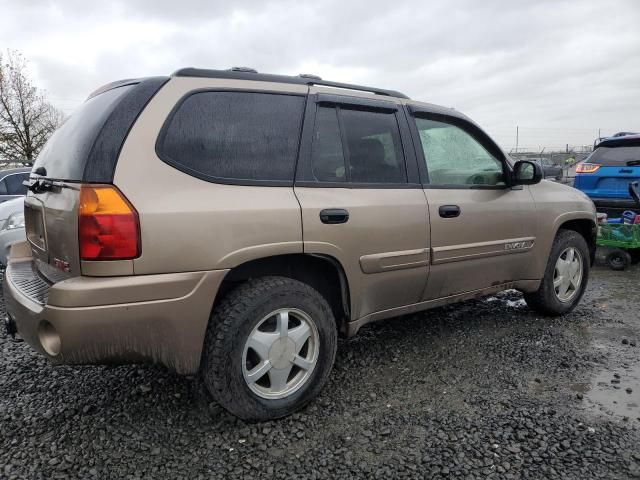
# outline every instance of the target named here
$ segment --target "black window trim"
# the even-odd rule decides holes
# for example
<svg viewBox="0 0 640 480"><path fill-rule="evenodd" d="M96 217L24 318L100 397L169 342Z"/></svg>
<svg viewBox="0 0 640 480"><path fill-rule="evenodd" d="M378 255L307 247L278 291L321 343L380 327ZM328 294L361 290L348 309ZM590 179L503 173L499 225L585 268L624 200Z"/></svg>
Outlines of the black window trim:
<svg viewBox="0 0 640 480"><path fill-rule="evenodd" d="M216 87L206 88L192 89L184 94L176 103L166 118L157 136L154 148L156 154L160 160L172 167L188 175L210 183L228 185L258 186L269 187L293 187L295 180L302 136L303 126L305 118L307 106L307 102L304 102L301 115L299 122L298 141L298 145L295 153L293 174L291 180L264 180L238 179L208 175L190 168L169 158L160 151L160 146L175 115L185 101L193 95L204 93L227 92L272 94L302 97L308 97L307 93L297 92L280 91L267 89L248 89L236 87Z"/></svg>
<svg viewBox="0 0 640 480"><path fill-rule="evenodd" d="M310 94L308 98L305 118L300 146L300 152L296 172L295 187L363 189L419 189L423 188L419 180L418 163L409 131L409 126L403 114L402 106L390 102L358 97L353 97L346 95ZM346 163L348 159L348 148L345 144L345 134L339 108L356 109L375 112L385 111L396 118L403 156L406 177L408 181L400 183L372 183L352 182L348 179L344 182L333 182L317 180L313 175L312 164L312 141L315 128L318 108L332 104L336 110Z"/></svg>
<svg viewBox="0 0 640 480"><path fill-rule="evenodd" d="M488 135L472 122L458 116L433 111L412 105L406 105L406 112L410 129L419 170L422 188L427 189L437 189L466 190L470 189L485 190L504 190L513 188L512 181L512 168L501 149L492 141ZM434 185L429 182L427 165L415 120L417 118L422 118L449 124L458 127L477 141L491 154L502 163L505 177L505 185L461 185L457 184L441 185Z"/></svg>
<svg viewBox="0 0 640 480"><path fill-rule="evenodd" d="M91 183L113 183L116 167L122 150L131 130L144 110L155 96L170 79L166 77L149 77L138 80L115 82L110 89L106 87L105 91L126 86L133 85L130 91L125 93L123 97L110 106L110 111L103 124L99 129L88 154L81 181ZM89 98L92 98L98 94L94 92ZM77 180L69 183L77 183Z"/></svg>
<svg viewBox="0 0 640 480"><path fill-rule="evenodd" d="M356 107L363 107L363 110L371 111L394 112L398 111L400 108L396 103L374 99L344 95L319 93L314 95L316 103L323 105L330 105Z"/></svg>

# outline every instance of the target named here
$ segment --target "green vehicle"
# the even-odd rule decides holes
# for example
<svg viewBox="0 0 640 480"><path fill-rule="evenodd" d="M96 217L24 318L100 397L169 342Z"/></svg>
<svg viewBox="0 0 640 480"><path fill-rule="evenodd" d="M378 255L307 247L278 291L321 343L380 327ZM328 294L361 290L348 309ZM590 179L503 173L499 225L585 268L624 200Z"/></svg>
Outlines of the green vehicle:
<svg viewBox="0 0 640 480"><path fill-rule="evenodd" d="M608 266L614 270L625 270L630 264L640 262L640 223L637 223L639 219L640 215L635 212L626 211L621 219L612 219L598 225L597 246L612 248L606 256L606 262ZM640 209L640 195L638 191L639 186L638 182L633 182L629 184L629 192Z"/></svg>

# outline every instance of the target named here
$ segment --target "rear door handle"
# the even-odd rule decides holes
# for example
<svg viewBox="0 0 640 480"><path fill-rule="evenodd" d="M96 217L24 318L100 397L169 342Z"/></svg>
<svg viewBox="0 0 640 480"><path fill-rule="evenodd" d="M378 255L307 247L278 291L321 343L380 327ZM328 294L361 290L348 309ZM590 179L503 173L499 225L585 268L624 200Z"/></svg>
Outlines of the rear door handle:
<svg viewBox="0 0 640 480"><path fill-rule="evenodd" d="M346 209L332 208L330 209L323 209L320 213L320 219L322 223L327 224L337 224L346 223L349 218L349 213Z"/></svg>
<svg viewBox="0 0 640 480"><path fill-rule="evenodd" d="M445 218L454 218L459 216L461 212L461 210L459 206L455 205L444 205L439 207L439 213L440 217Z"/></svg>

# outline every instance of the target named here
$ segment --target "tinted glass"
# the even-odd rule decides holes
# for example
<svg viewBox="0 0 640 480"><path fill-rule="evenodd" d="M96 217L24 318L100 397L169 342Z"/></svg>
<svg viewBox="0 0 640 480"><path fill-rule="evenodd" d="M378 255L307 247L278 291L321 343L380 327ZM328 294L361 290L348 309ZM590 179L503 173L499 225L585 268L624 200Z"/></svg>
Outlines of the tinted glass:
<svg viewBox="0 0 640 480"><path fill-rule="evenodd" d="M394 113L387 113L357 110L340 109L340 113L349 154L349 171L351 183L407 183L403 153L397 121Z"/></svg>
<svg viewBox="0 0 640 480"><path fill-rule="evenodd" d="M134 85L130 85L111 89L88 100L74 113L63 124L52 136L38 156L34 164L34 169L44 167L49 178L81 181L89 153L100 130L109 115L118 102Z"/></svg>
<svg viewBox="0 0 640 480"><path fill-rule="evenodd" d="M5 181L7 185L7 193L10 195L26 195L27 191L27 187L21 183L30 177L28 172L23 174L15 174L9 175L5 177Z"/></svg>
<svg viewBox="0 0 640 480"><path fill-rule="evenodd" d="M337 115L337 110L333 107L320 107L317 112L312 147L312 166L314 178L319 181L336 182L342 182L347 181L344 155Z"/></svg>
<svg viewBox="0 0 640 480"><path fill-rule="evenodd" d="M5 181L4 179L0 181L0 195L7 195L7 186L6 179Z"/></svg>
<svg viewBox="0 0 640 480"><path fill-rule="evenodd" d="M640 165L640 146L622 146L620 147L600 147L596 149L588 159L587 161L605 166L635 166Z"/></svg>
<svg viewBox="0 0 640 480"><path fill-rule="evenodd" d="M468 133L455 125L421 118L417 118L416 122L427 166L429 177L429 183L435 185L482 185L493 186L505 184L502 162L492 155L473 137Z"/></svg>
<svg viewBox="0 0 640 480"><path fill-rule="evenodd" d="M304 101L303 97L273 94L241 92L202 92L188 96L171 118L158 143L158 152L163 159L177 168L205 180L292 181L295 166Z"/></svg>

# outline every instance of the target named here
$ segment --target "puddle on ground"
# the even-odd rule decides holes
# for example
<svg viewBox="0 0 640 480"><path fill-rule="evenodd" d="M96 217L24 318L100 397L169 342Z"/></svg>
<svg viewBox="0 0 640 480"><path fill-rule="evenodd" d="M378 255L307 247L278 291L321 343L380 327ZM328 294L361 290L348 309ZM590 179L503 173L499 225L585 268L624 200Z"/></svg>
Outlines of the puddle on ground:
<svg viewBox="0 0 640 480"><path fill-rule="evenodd" d="M603 370L589 383L575 383L570 386L571 390L582 396L582 400L586 408L602 414L640 420L640 364L632 366L622 367L616 371Z"/></svg>

